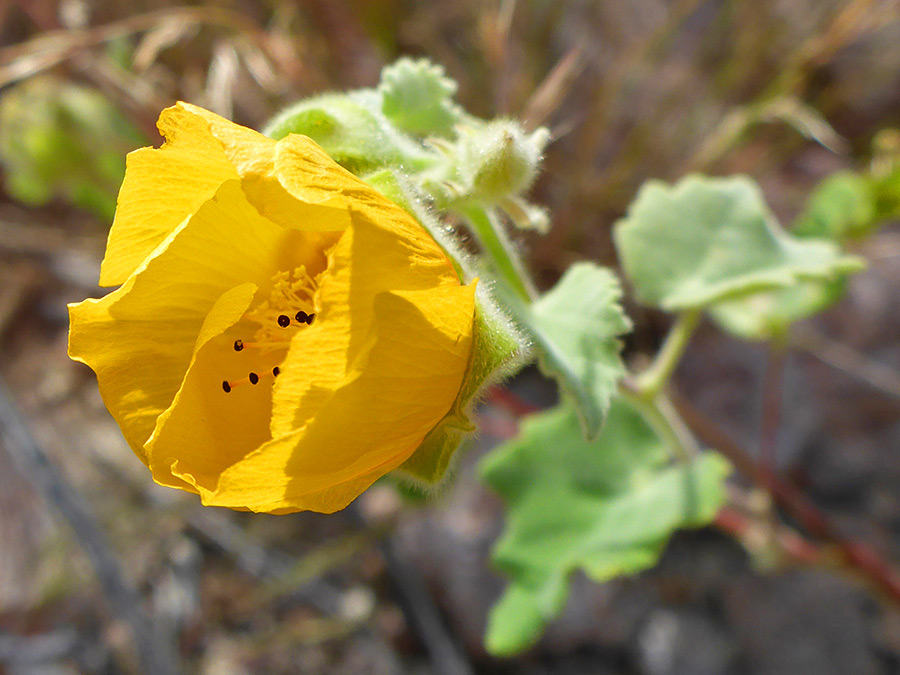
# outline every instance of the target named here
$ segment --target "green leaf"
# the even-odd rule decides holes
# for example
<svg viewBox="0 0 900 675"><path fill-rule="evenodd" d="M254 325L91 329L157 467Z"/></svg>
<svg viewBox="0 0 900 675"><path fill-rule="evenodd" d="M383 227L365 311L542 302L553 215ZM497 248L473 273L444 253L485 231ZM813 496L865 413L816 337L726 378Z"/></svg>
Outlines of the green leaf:
<svg viewBox="0 0 900 675"><path fill-rule="evenodd" d="M877 218L881 221L900 217L900 159L898 159L898 164L893 171L875 179L876 207Z"/></svg>
<svg viewBox="0 0 900 675"><path fill-rule="evenodd" d="M561 612L568 594L568 577L578 568L598 582L653 566L671 533L680 528L701 526L710 522L725 499L724 480L731 468L718 454L704 453L687 464L673 464L665 447L637 411L620 397L613 402L601 435L591 442L583 439L575 411L566 405L532 417L524 423L520 438L498 448L481 463L483 479L502 496L508 507L507 528L494 549L493 562L510 577L510 586L490 615L486 642L488 650L497 655L513 654L538 640L545 624Z"/></svg>
<svg viewBox="0 0 900 675"><path fill-rule="evenodd" d="M621 345L618 338L631 330L631 323L620 306L622 291L614 272L589 262L581 262L571 266L555 287L530 306L514 298L504 296L524 331L531 336L537 348L542 369L558 381L562 389L574 401L586 437L591 438L598 434L618 383L626 371L620 356Z"/></svg>
<svg viewBox="0 0 900 675"><path fill-rule="evenodd" d="M383 69L378 89L382 97L382 112L393 124L407 132L423 136L435 136L452 137L454 125L463 118L463 111L452 101L457 89L456 81L446 77L444 68L425 59L402 58Z"/></svg>
<svg viewBox="0 0 900 675"><path fill-rule="evenodd" d="M871 178L852 171L841 171L828 176L814 189L805 207L804 211L791 228L791 233L800 237L822 237L834 240L839 242L849 238L865 236L875 225L877 220L875 187Z"/></svg>
<svg viewBox="0 0 900 675"><path fill-rule="evenodd" d="M768 208L756 183L748 177L712 178L694 175L686 177L673 187L659 181L650 181L643 186L625 218L615 224L614 237L621 262L642 302L671 311L706 307L715 303L760 291L790 286L803 279L824 280L861 268L861 262L855 257L843 255L833 242L822 240L801 240L783 231Z"/></svg>
<svg viewBox="0 0 900 675"><path fill-rule="evenodd" d="M845 277L823 282L805 281L784 289L759 293L734 300L721 302L709 308L709 314L723 329L740 338L753 341L765 341L783 338L792 323L812 316L828 308L843 297L846 286Z"/></svg>

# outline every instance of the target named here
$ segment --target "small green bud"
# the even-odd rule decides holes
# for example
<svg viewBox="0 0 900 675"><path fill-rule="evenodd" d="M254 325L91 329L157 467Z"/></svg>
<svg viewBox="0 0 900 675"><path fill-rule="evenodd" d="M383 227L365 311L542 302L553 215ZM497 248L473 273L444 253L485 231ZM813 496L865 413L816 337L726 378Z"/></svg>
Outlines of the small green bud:
<svg viewBox="0 0 900 675"><path fill-rule="evenodd" d="M506 119L499 119L487 123L462 135L460 140L459 159L459 173L468 193L472 196L492 204L521 193L528 188L536 176L544 147L549 139L549 132L543 127L530 134L526 133L518 122Z"/></svg>

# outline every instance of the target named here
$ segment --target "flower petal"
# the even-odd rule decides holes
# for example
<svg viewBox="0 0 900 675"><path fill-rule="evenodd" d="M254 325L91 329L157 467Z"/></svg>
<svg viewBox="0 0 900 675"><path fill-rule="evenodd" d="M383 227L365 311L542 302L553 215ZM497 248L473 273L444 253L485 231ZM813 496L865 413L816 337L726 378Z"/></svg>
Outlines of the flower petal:
<svg viewBox="0 0 900 675"><path fill-rule="evenodd" d="M69 356L88 365L97 373L103 399L134 451L147 462L143 446L155 428L157 417L170 406L189 365L202 327L213 305L226 290L247 283L265 288L275 271L314 262L302 257L308 249L296 243L305 236L299 232L286 230L261 217L245 198L237 180L224 182L215 195L166 237L118 290L100 299L92 299L70 306Z"/></svg>
<svg viewBox="0 0 900 675"><path fill-rule="evenodd" d="M375 301L375 320L369 348L358 358L342 384L303 428L271 441L223 472L215 491L199 490L204 504L248 508L255 511L294 511L307 509L328 512L343 508L376 479L401 464L414 452L428 432L449 412L460 387L471 348L475 284L467 286L447 285L431 289L379 294Z"/></svg>
<svg viewBox="0 0 900 675"><path fill-rule="evenodd" d="M109 286L122 284L166 236L213 194L224 181L238 178L238 173L226 155L221 144L210 131L208 122L180 106L172 106L161 113L157 126L167 141L159 148L142 148L127 155L126 175L119 194L117 211L110 233L100 275L100 285Z"/></svg>
<svg viewBox="0 0 900 675"><path fill-rule="evenodd" d="M377 220L369 216L369 212L351 210L353 224L342 236L331 252L328 272L322 277L318 299L320 307L316 322L310 329L298 334L284 363L283 373L276 384L272 419L272 437L284 435L306 424L345 377L369 336L376 315L374 301L379 294L390 291L421 290L443 285L459 287L459 280L452 265L438 245L408 213L390 202L393 208L384 208Z"/></svg>
<svg viewBox="0 0 900 675"><path fill-rule="evenodd" d="M246 356L233 350L235 335L228 332L240 319L251 303L257 286L245 283L224 293L211 310L200 333L191 363L181 386L168 409L159 417L153 434L145 446L154 479L161 484L176 487L185 487L196 492L198 484L214 487L220 471L269 440L269 422L271 410L271 382L236 387L227 393L222 389L223 374L234 373L246 374ZM172 475L175 468L182 477Z"/></svg>

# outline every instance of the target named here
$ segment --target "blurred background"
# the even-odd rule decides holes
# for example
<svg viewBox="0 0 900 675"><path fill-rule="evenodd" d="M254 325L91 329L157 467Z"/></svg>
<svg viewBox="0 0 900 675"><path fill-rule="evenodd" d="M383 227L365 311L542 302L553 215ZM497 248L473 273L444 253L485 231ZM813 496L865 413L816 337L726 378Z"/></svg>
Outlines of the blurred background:
<svg viewBox="0 0 900 675"><path fill-rule="evenodd" d="M375 85L381 67L403 54L429 56L458 81L460 102L477 116L512 115L553 130L543 173L531 195L551 211L552 229L546 238L523 236L521 243L541 287L549 287L572 261L587 258L615 265L609 230L646 178L675 179L691 171L751 174L785 224L800 212L811 187L836 169L868 167L878 131L900 126L900 3L892 0L518 0L411 1L407 0L238 0L187 6L164 0L0 0L0 376L0 423L0 671L13 674L136 673L338 673L863 674L900 673L900 605L789 517L776 526L768 497L737 479L731 506L710 529L675 536L654 571L600 585L578 578L568 608L534 649L514 659L494 660L481 647L485 616L505 583L489 566L489 549L503 526L502 504L478 480L474 464L493 444L512 435L525 408L552 404L556 392L530 369L480 407L481 434L468 448L448 489L421 503L379 484L343 514L264 516L201 508L195 497L156 486L126 445L100 400L92 372L66 358L67 302L98 294L97 274L128 150L160 142L154 123L160 110L181 98L257 129L283 106L315 92ZM778 471L843 535L871 546L887 579L900 556L900 232L894 222L857 246L870 268L852 279L847 297L827 314L800 326L783 367L784 403L777 435ZM705 324L675 378L680 393L751 454L758 444L767 360L766 347L736 341ZM628 306L637 326L625 353L636 364L657 348L668 323L662 314Z"/></svg>

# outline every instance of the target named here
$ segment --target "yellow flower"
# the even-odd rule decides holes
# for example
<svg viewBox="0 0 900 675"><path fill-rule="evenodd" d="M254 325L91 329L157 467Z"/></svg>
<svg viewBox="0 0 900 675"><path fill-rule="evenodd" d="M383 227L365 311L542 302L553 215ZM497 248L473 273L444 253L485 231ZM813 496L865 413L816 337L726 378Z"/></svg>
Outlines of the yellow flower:
<svg viewBox="0 0 900 675"><path fill-rule="evenodd" d="M131 153L101 271L100 285L121 287L104 297L70 305L69 355L95 370L104 401L136 454L146 463L158 483L198 493L204 504L266 512L333 511L343 508L375 480L410 458L428 433L453 409L472 353L475 283L463 285L446 254L408 213L337 165L309 138L292 134L277 142L194 106L181 103L162 112L158 125L167 142L160 149L144 148Z"/></svg>

